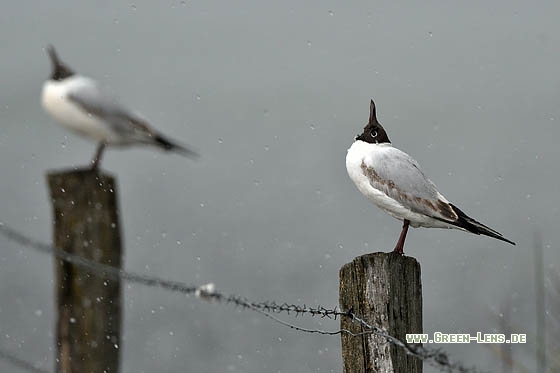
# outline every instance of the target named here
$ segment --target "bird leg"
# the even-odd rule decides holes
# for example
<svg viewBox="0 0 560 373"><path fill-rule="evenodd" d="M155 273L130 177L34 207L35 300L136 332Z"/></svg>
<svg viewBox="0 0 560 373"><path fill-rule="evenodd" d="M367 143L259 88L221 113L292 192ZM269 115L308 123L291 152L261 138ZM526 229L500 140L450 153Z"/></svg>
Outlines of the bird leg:
<svg viewBox="0 0 560 373"><path fill-rule="evenodd" d="M404 244L408 229L410 221L404 218L403 223L403 227L401 233L394 250L392 251L404 256Z"/></svg>
<svg viewBox="0 0 560 373"><path fill-rule="evenodd" d="M101 142L102 143L99 143L94 157L91 162L91 170L93 171L97 170L105 147L105 143Z"/></svg>

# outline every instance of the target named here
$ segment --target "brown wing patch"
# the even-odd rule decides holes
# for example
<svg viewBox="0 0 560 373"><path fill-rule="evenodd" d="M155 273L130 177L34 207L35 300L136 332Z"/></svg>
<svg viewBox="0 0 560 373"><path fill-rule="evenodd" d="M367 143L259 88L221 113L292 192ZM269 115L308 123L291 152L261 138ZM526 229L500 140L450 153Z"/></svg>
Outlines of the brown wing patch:
<svg viewBox="0 0 560 373"><path fill-rule="evenodd" d="M438 200L437 203L437 209L440 213L443 216L450 221L455 221L458 219L458 215L455 212L450 204L440 200Z"/></svg>
<svg viewBox="0 0 560 373"><path fill-rule="evenodd" d="M376 188L380 186L387 190L398 190L396 186L392 180L387 180L382 178L376 173L374 169L369 167L362 160L361 167L363 173L367 176L371 183L373 181L381 185L375 185ZM390 195L385 191L384 189L385 194Z"/></svg>
<svg viewBox="0 0 560 373"><path fill-rule="evenodd" d="M392 180L387 180L382 178L376 173L374 169L369 167L362 160L361 167L363 173L369 178L371 186L377 189L381 188L384 193L392 198L397 195L399 199L404 200L410 201L419 198L410 196L406 193L401 191L395 184Z"/></svg>
<svg viewBox="0 0 560 373"><path fill-rule="evenodd" d="M437 219L444 219L453 222L457 220L458 216L449 204L441 200L434 201L423 198L417 196L413 196L399 189L392 180L383 179L377 174L373 168L369 167L362 160L361 168L365 176L367 176L372 187L379 189L388 196L401 202L407 202L408 207L418 212L430 216L434 215L429 211L437 211L441 216Z"/></svg>

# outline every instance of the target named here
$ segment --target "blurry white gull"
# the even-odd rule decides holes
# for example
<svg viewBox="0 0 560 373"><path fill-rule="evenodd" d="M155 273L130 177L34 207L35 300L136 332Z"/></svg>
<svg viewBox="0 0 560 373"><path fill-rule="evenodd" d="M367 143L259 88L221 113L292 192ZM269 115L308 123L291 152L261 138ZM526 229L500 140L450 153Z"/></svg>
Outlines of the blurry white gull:
<svg viewBox="0 0 560 373"><path fill-rule="evenodd" d="M369 122L365 127L362 134L357 136L354 142L348 151L346 159L347 172L361 193L377 206L392 216L403 221L403 227L394 251L403 255L404 244L409 225L413 227L423 227L452 228L489 236L515 245L515 243L505 238L498 232L476 221L468 216L439 193L435 186L424 174L419 165L412 157L400 150L393 147L384 129L376 118L376 108L372 99L370 106L370 113Z"/></svg>
<svg viewBox="0 0 560 373"><path fill-rule="evenodd" d="M113 97L102 90L95 81L87 77L76 74L58 58L54 47L48 46L47 51L52 63L53 69L51 76L43 85L42 96L42 104L45 110L55 118L61 125L72 131L97 142L98 147L94 157L91 162L92 169L96 169L99 165L104 148L108 145L123 146L140 144L149 145L154 145L168 151L175 151L189 157L197 157L196 153L172 141L151 127L147 121L138 114L130 111L116 101Z"/></svg>

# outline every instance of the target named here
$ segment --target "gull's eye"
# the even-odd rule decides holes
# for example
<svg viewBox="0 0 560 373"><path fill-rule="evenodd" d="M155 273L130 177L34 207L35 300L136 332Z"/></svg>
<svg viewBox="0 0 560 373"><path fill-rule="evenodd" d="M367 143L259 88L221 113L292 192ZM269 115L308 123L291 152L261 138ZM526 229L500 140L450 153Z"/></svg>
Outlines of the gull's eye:
<svg viewBox="0 0 560 373"><path fill-rule="evenodd" d="M372 138L378 137L376 136L378 135L377 131L373 130L370 134Z"/></svg>

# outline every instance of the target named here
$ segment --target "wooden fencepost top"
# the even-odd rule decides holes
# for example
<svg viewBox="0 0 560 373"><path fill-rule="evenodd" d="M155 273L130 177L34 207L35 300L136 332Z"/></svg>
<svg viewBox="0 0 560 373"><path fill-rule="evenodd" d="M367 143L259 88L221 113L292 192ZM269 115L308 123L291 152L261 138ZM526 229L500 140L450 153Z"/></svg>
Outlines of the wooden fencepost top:
<svg viewBox="0 0 560 373"><path fill-rule="evenodd" d="M382 329L392 336L406 342L406 333L422 333L422 294L420 265L415 258L394 253L377 252L360 256L343 266L340 271L339 303L342 313L351 310L356 315L363 317L365 321ZM342 333L343 372L348 373L371 372L418 373L422 372L422 361L408 354L401 348L387 342L384 337L373 334L362 334L358 336L352 336L346 333ZM344 316L341 320L341 328L357 334L367 331L358 323Z"/></svg>

